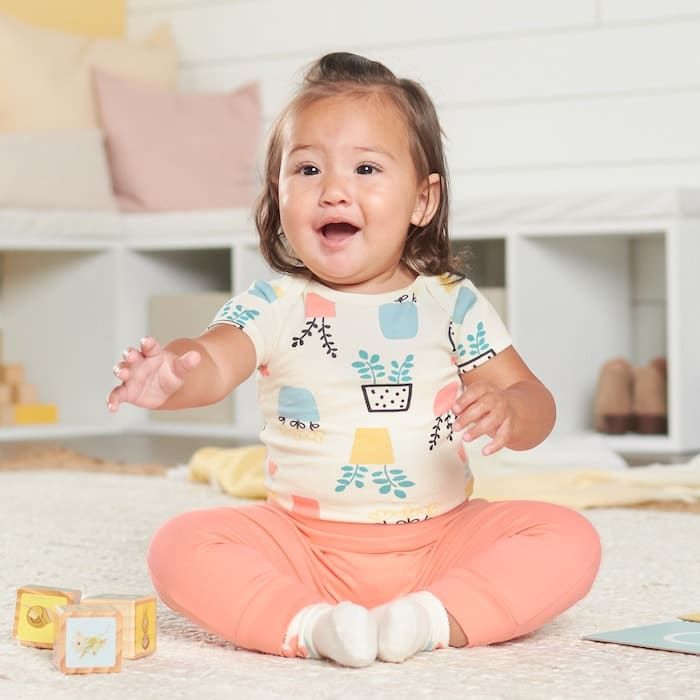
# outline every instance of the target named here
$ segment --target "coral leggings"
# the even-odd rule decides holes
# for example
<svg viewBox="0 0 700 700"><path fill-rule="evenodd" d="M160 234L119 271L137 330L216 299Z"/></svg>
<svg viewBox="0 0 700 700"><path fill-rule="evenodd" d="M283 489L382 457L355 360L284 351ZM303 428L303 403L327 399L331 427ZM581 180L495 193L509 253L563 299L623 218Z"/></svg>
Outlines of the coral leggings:
<svg viewBox="0 0 700 700"><path fill-rule="evenodd" d="M577 512L551 504L525 501L489 502L477 499L467 502L445 514L425 521L395 525L328 522L292 516L272 503L194 511L174 517L156 532L147 557L154 585L164 603L206 629L239 646L273 654L283 654L283 641L290 621L298 611L309 604L349 600L370 608L417 590L431 591L461 626L472 647L511 639L540 627L581 599L592 585L600 563L600 539L588 520Z"/></svg>

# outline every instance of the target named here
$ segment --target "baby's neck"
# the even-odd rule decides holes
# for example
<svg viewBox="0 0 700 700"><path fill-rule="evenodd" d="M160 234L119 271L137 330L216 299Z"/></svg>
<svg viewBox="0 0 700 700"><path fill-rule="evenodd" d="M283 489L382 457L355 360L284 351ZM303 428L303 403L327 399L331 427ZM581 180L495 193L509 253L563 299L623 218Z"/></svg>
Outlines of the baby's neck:
<svg viewBox="0 0 700 700"><path fill-rule="evenodd" d="M382 294L402 290L411 285L415 280L417 276L415 273L403 265L400 265L391 275L379 276L373 278L348 282L350 283L339 282L335 280L326 280L312 275L312 279L324 286L339 292L361 294Z"/></svg>

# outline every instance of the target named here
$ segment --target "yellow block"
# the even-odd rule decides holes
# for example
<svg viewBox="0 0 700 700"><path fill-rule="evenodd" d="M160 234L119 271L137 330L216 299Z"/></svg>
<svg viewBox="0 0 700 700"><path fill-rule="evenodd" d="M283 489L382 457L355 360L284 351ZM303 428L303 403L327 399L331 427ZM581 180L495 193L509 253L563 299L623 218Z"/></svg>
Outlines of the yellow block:
<svg viewBox="0 0 700 700"><path fill-rule="evenodd" d="M65 604L78 602L81 597L80 591L71 589L58 589L41 586L23 586L17 589L13 637L25 644L42 648L53 648L55 637L54 613L56 606Z"/></svg>
<svg viewBox="0 0 700 700"><path fill-rule="evenodd" d="M58 410L56 405L52 404L36 404L18 404L14 406L15 418L15 423L19 425L26 424L58 423Z"/></svg>
<svg viewBox="0 0 700 700"><path fill-rule="evenodd" d="M125 10L125 0L0 0L0 11L4 11L19 19L32 24L77 34L93 36L120 37L124 36Z"/></svg>

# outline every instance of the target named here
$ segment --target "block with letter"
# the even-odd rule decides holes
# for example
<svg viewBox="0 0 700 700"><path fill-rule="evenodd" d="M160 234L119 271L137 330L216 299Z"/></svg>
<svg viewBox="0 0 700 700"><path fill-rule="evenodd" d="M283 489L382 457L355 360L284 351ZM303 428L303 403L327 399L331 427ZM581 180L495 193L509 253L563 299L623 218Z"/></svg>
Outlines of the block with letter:
<svg viewBox="0 0 700 700"><path fill-rule="evenodd" d="M115 608L108 605L88 605L82 604L56 606L55 613L56 635L53 650L53 663L61 672L68 674L108 673L120 671L122 656L122 614Z"/></svg>
<svg viewBox="0 0 700 700"><path fill-rule="evenodd" d="M156 648L156 630L157 626L156 611L156 600L154 596L143 595L145 596L122 594L103 594L84 599L85 605L109 605L120 611L123 619L122 654L123 658L134 659L139 658L152 654Z"/></svg>
<svg viewBox="0 0 700 700"><path fill-rule="evenodd" d="M53 648L55 636L55 623L54 618L56 606L78 603L82 594L77 590L31 585L21 586L17 591L13 636L23 644L43 648Z"/></svg>

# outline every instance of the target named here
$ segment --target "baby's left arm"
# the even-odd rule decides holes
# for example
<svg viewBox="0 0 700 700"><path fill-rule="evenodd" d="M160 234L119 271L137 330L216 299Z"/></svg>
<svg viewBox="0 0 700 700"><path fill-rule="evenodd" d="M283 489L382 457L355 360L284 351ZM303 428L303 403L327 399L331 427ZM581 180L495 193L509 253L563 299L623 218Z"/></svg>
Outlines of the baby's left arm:
<svg viewBox="0 0 700 700"><path fill-rule="evenodd" d="M504 447L516 450L530 449L542 442L552 430L556 413L555 402L550 392L532 372L514 348L510 346L485 363L468 372L460 374L464 389L452 408L457 417L454 426L455 430L467 429L463 435L465 441L470 442L483 435L487 435L492 439L482 450L483 455L490 455Z"/></svg>

